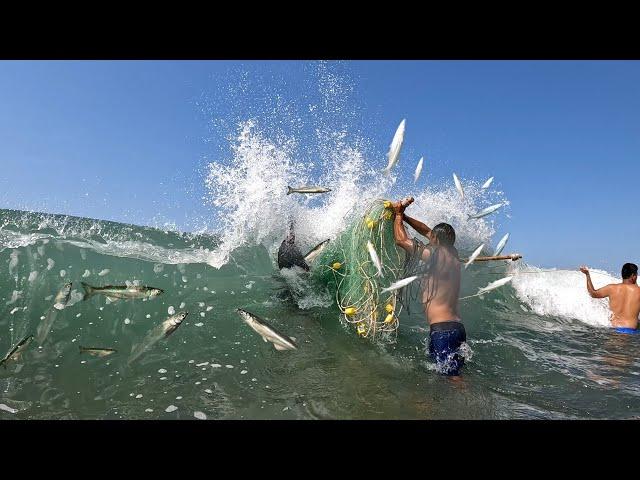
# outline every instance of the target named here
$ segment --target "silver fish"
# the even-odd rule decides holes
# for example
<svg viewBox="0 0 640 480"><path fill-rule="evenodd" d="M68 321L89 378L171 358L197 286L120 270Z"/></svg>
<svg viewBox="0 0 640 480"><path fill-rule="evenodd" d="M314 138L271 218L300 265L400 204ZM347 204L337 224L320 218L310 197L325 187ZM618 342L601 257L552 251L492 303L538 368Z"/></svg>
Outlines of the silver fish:
<svg viewBox="0 0 640 480"><path fill-rule="evenodd" d="M381 293L397 290L406 286L418 278L418 276L411 276L397 281L393 283L388 287L381 290Z"/></svg>
<svg viewBox="0 0 640 480"><path fill-rule="evenodd" d="M399 125L396 131L392 140L388 154L388 164L384 171L384 172L389 173L393 166L397 163L404 137L405 127L405 119L403 119Z"/></svg>
<svg viewBox="0 0 640 480"><path fill-rule="evenodd" d="M510 235L508 232L499 242L493 255L496 256L500 255L500 254L504 248L505 247Z"/></svg>
<svg viewBox="0 0 640 480"><path fill-rule="evenodd" d="M110 286L97 287L91 286L84 282L80 282L85 290L84 301L95 295L100 294L104 295L112 301L115 301L119 299L135 299L152 298L158 296L164 292L162 289L153 287L139 286Z"/></svg>
<svg viewBox="0 0 640 480"><path fill-rule="evenodd" d="M417 165L414 175L414 183L417 182L418 179L421 173L423 167L423 163L424 157L421 157Z"/></svg>
<svg viewBox="0 0 640 480"><path fill-rule="evenodd" d="M371 241L367 241L367 249L372 261L374 264L377 270L377 275L381 277L384 277L382 270L382 265L380 260Z"/></svg>
<svg viewBox="0 0 640 480"><path fill-rule="evenodd" d="M243 320L255 331L262 337L265 342L271 342L277 350L295 350L299 347L294 343L296 337L289 337L279 332L274 328L266 323L263 319L243 309L237 309L236 311Z"/></svg>
<svg viewBox="0 0 640 480"><path fill-rule="evenodd" d="M330 192L332 190L324 187L312 186L306 186L294 188L288 186L287 196L293 193L310 194L314 194Z"/></svg>
<svg viewBox="0 0 640 480"><path fill-rule="evenodd" d="M512 280L514 276L509 276L504 278L503 278L490 283L486 286L479 289L478 291L478 295L479 295L483 294L500 287L506 284Z"/></svg>
<svg viewBox="0 0 640 480"><path fill-rule="evenodd" d="M188 312L180 312L168 318L159 325L158 325L150 331L148 333L138 346L134 348L128 362L130 364L151 347L160 340L167 337L176 331L188 314Z"/></svg>
<svg viewBox="0 0 640 480"><path fill-rule="evenodd" d="M453 177L455 186L457 190L461 196L464 201L464 191L462 185L460 181L455 173L453 173Z"/></svg>
<svg viewBox="0 0 640 480"><path fill-rule="evenodd" d="M484 295L488 292L498 288L506 284L512 280L514 276L510 276L503 278L490 283L487 286L480 288L476 294L460 298L460 300Z"/></svg>
<svg viewBox="0 0 640 480"><path fill-rule="evenodd" d="M21 340L13 347L7 353L0 361L0 365L3 365L6 370L6 362L10 360L17 361L22 353L25 351L34 338L33 335L28 335Z"/></svg>
<svg viewBox="0 0 640 480"><path fill-rule="evenodd" d="M57 310L61 310L65 308L67 302L68 302L70 295L72 284L70 281L69 283L65 284L61 290L57 294L54 300L54 306Z"/></svg>
<svg viewBox="0 0 640 480"><path fill-rule="evenodd" d="M112 348L92 347L85 347L79 346L80 353L88 353L91 355L101 357L107 356L117 352L118 351Z"/></svg>
<svg viewBox="0 0 640 480"><path fill-rule="evenodd" d="M479 256L482 251L483 247L484 249L484 244L481 244L472 254L464 266L465 269Z"/></svg>
<svg viewBox="0 0 640 480"><path fill-rule="evenodd" d="M329 243L330 239L328 239L320 243L311 249L304 257L305 262L309 263L315 259L324 249L327 245Z"/></svg>
<svg viewBox="0 0 640 480"><path fill-rule="evenodd" d="M494 177L491 177L482 185L481 189L485 189L489 187L494 179Z"/></svg>
<svg viewBox="0 0 640 480"><path fill-rule="evenodd" d="M488 207L477 213L473 215L469 215L467 219L478 219L488 215L494 212L506 204L501 203L500 204L496 204Z"/></svg>
<svg viewBox="0 0 640 480"><path fill-rule="evenodd" d="M71 282L64 285L62 289L57 294L54 300L54 305L46 312L45 317L38 326L36 330L36 339L39 345L43 344L51 330L52 326L56 319L59 311L64 309L70 297L72 284Z"/></svg>

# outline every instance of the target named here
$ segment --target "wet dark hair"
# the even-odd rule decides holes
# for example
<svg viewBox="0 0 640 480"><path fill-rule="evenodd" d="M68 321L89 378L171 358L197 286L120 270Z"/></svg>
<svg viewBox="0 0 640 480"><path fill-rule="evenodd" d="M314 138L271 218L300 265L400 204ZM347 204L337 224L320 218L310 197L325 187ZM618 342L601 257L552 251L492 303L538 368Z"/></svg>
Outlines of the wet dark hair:
<svg viewBox="0 0 640 480"><path fill-rule="evenodd" d="M432 230L433 233L438 240L440 244L453 246L455 239L455 232L452 226L446 223L440 223L435 226Z"/></svg>
<svg viewBox="0 0 640 480"><path fill-rule="evenodd" d="M633 274L637 275L638 269L637 265L632 263L625 263L622 268L622 270L621 274L623 279L625 279L630 278Z"/></svg>

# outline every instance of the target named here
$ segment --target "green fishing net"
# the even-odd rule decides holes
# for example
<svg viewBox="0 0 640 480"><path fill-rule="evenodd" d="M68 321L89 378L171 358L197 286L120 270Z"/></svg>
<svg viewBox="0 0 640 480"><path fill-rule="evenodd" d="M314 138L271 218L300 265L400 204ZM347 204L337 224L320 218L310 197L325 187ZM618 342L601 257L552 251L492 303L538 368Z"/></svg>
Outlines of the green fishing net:
<svg viewBox="0 0 640 480"><path fill-rule="evenodd" d="M313 275L335 293L335 300L341 312L341 321L348 325L353 326L358 335L369 339L394 340L397 333L398 319L402 306L397 297L398 291L382 292L380 291L402 277L405 252L395 245L393 230L393 212L388 201L376 200L367 206L364 214L356 217L348 228L327 246L321 253L312 267ZM370 240L382 265L383 277L378 276L378 271L369 253L367 246Z"/></svg>

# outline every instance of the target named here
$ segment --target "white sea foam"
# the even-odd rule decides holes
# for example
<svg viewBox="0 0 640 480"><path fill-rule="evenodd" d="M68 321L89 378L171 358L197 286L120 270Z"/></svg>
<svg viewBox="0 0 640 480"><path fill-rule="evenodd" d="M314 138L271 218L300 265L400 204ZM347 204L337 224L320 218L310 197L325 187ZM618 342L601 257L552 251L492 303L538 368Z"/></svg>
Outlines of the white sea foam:
<svg viewBox="0 0 640 480"><path fill-rule="evenodd" d="M585 275L579 271L568 271L564 270L552 271L543 270L524 264L513 269L515 275L511 283L519 299L525 303L537 314L543 316L552 316L576 319L590 325L600 327L610 327L608 304L607 299L595 299L590 297L587 291ZM610 283L619 283L620 280L612 276L606 271L590 269L591 276L595 288L599 288ZM517 274L518 270L540 273L527 273Z"/></svg>

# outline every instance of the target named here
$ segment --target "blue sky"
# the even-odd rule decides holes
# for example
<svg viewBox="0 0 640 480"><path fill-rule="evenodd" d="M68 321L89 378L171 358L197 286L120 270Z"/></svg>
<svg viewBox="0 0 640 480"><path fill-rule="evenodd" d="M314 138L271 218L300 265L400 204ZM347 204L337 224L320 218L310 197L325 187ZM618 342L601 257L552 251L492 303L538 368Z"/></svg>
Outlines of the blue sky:
<svg viewBox="0 0 640 480"><path fill-rule="evenodd" d="M409 158L398 166L413 171L416 155L424 155L436 178L450 178L450 171L480 180L492 175L511 202L510 217L502 219L497 233L511 232L508 251L521 251L528 262L545 267L573 267L583 262L617 272L624 261L640 262L636 242L640 229L636 221L636 184L640 168L640 62L585 61L358 61L326 64L327 69L348 77L355 90L349 97L353 121L379 152L385 152L400 118L408 119L404 150ZM306 94L311 62L131 61L22 62L4 61L0 63L0 207L30 209L136 223L171 222L185 229L197 216L210 217L212 209L200 199L204 191L200 168L229 145L211 120L247 117L273 91L294 99ZM239 77L257 86L242 98L227 99Z"/></svg>

